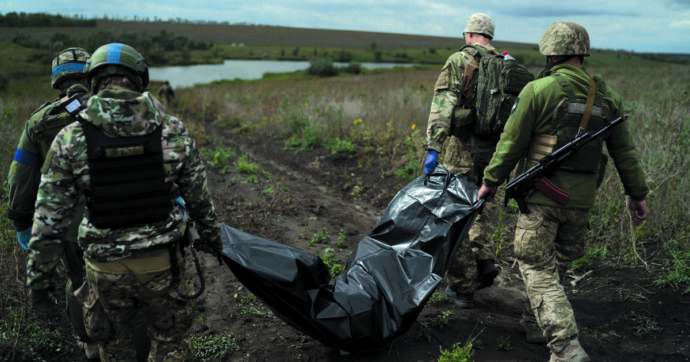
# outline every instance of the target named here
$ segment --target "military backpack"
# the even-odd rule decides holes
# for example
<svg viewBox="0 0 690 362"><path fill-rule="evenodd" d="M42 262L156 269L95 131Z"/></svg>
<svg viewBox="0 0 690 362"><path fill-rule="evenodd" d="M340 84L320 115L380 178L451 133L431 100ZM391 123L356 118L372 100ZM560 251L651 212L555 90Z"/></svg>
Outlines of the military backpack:
<svg viewBox="0 0 690 362"><path fill-rule="evenodd" d="M534 79L534 75L522 64L509 55L492 55L487 53L485 49L478 46L466 45L460 50L467 49L473 55L476 61L467 65L464 74L465 83L473 85L464 88L459 98L459 105L469 105L472 110L474 122L472 127L475 135L487 138L497 138L501 134L518 95L525 85Z"/></svg>

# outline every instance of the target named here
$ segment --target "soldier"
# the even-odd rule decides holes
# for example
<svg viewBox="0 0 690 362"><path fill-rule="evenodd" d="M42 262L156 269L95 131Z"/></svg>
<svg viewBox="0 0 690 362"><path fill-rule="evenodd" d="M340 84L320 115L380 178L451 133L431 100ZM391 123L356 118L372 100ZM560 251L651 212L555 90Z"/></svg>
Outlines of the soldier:
<svg viewBox="0 0 690 362"><path fill-rule="evenodd" d="M67 48L59 53L52 61L51 87L60 91L58 98L39 107L25 124L8 176L8 218L12 220L17 233L19 243L26 251L31 234L32 219L34 214L34 206L41 175L40 170L52 142L58 131L76 120L60 104L69 97L77 94L85 98L88 94L83 69L91 54L81 48ZM80 346L84 348L88 358L97 357L97 345L90 342L84 331L81 305L74 299L73 291L82 285L84 277L83 253L76 243L78 227L84 205L83 201L78 204L75 221L71 223L67 233L61 260L68 278L65 288L66 296L67 316L80 341ZM55 312L51 309L38 312Z"/></svg>
<svg viewBox="0 0 690 362"><path fill-rule="evenodd" d="M183 197L189 214L199 226L201 250L216 254L223 248L213 206L207 187L204 167L195 141L180 120L163 112L163 108L146 89L149 82L148 67L141 54L128 45L113 43L99 47L88 61L85 71L93 94L79 114L79 122L72 123L58 133L48 155L37 197L27 271L27 279L32 303L44 303L52 280L56 258L62 253L67 225L74 214L78 198L85 195L87 212L81 222L78 242L84 253L87 283L75 293L84 306L85 327L90 337L99 344L101 361L135 360L134 338L138 311L144 312L151 340L150 361L193 360L188 331L195 317L196 303L191 297L194 287L192 276L186 266L182 240L186 230L184 210L173 206L174 198Z"/></svg>
<svg viewBox="0 0 690 362"><path fill-rule="evenodd" d="M166 80L163 85L159 90L158 94L161 99L164 100L166 106L170 107L174 98L174 91L171 86L169 82L169 81Z"/></svg>
<svg viewBox="0 0 690 362"><path fill-rule="evenodd" d="M493 19L482 13L477 13L470 16L463 34L467 44L472 45L452 54L445 63L436 83L428 123L427 138L423 146L428 152L424 167L425 173L430 174L436 166L439 154L442 150L444 141L449 137L444 158L444 166L454 174L462 176L479 186L484 168L487 164L498 140L479 137L472 132L471 122L474 97L468 95L467 90L476 87L476 78L466 74L466 66L475 61L476 47L480 47L490 55L497 55L497 51L490 43L494 35L495 25ZM498 271L494 264L494 254L491 240L493 231L488 219L497 211L492 207L485 207L469 231L469 241L461 244L445 275L448 285L445 291L446 295L462 308L474 308L473 296L475 291L492 285Z"/></svg>
<svg viewBox="0 0 690 362"><path fill-rule="evenodd" d="M584 243L590 210L594 203L600 156L604 142L609 153L614 162L629 200L629 208L634 224L640 225L649 214L645 199L649 191L638 158L638 154L627 124L623 123L614 128L598 142L591 142L574 157L564 163L549 180L571 195L565 206L556 202L537 189L526 198L530 214L520 214L517 221L514 246L521 274L524 280L531 308L551 352L551 361L591 361L579 342L577 326L573 311L559 278L565 276L565 269L574 260L584 255ZM547 28L539 44L540 51L547 59L549 68L545 76L528 84L521 92L484 176L477 198L491 200L497 188L508 176L520 159L527 155L528 166L535 164L540 158L574 139L580 127L595 132L623 113L623 103L620 96L605 84L600 75L590 76L582 66L585 57L590 55L589 33L581 25L570 22L556 22ZM532 146L536 144L551 145L549 151Z"/></svg>

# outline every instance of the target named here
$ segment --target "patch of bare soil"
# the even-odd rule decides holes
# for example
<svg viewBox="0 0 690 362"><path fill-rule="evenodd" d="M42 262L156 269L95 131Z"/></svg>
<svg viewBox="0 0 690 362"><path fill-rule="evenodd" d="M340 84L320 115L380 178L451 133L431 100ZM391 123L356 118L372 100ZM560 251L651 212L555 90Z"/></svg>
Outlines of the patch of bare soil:
<svg viewBox="0 0 690 362"><path fill-rule="evenodd" d="M260 237L314 253L321 253L324 248L334 248L343 264L360 239L372 229L388 203L405 184L395 178L385 161L374 159L360 167L360 160L369 156L363 154L333 155L322 149L305 152L284 151L282 142L263 137L224 134L222 130L214 130L215 134L223 136L223 142L246 154L270 174L273 182L285 187L285 193L265 194L266 185L237 182L238 173L221 174L218 169L208 169L211 190L221 222ZM517 266L512 257L512 234L515 216L509 215L503 220L506 232L499 281L492 287L476 292L474 309L461 309L447 299L428 303L411 329L376 352L359 355L341 355L270 314L263 313L266 307L252 313L247 294L229 270L210 258L206 260L207 292L203 303L208 313L206 327L210 333L231 332L241 349L222 359L229 361L436 361L441 350L476 337L474 360L479 361L547 361L550 353L545 345L528 344L518 325L525 297ZM669 288L656 288L652 272L654 267L617 268L597 258L591 274L573 284L568 282L566 288L581 331L580 340L594 361L690 361L690 298ZM307 239L327 227L331 236L329 243L309 245ZM336 248L336 235L341 228L347 236L347 248ZM353 180L360 180L361 190L353 197ZM453 312L446 319L440 318L443 312Z"/></svg>

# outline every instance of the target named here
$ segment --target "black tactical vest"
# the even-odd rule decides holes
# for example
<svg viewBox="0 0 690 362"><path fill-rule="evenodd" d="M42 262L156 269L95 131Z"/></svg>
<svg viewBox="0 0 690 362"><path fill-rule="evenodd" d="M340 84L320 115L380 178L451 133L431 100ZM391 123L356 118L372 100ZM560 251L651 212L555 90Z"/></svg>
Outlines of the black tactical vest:
<svg viewBox="0 0 690 362"><path fill-rule="evenodd" d="M90 172L90 188L87 203L89 221L98 228L111 228L128 227L164 221L170 214L172 207L171 185L165 182L165 174L161 138L163 126L159 126L154 132L148 135L131 137L108 137L89 122L81 121L88 148L88 161Z"/></svg>
<svg viewBox="0 0 690 362"><path fill-rule="evenodd" d="M576 98L572 87L562 74L555 72L550 75L556 79L568 98L560 103L552 120L553 134L557 135L557 141L552 150L559 149L577 137L586 106L587 98ZM604 139L600 137L584 146L577 154L562 164L560 168L564 170L579 172L594 173L599 172L599 165ZM610 111L608 105L603 101L607 87L599 76L591 114L586 129L592 134L597 132L610 122Z"/></svg>

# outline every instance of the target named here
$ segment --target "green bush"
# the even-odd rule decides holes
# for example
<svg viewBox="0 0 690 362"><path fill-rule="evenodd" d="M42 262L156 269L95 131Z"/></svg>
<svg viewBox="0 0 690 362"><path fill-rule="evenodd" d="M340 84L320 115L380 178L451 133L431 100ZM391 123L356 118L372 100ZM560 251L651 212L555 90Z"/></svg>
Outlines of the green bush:
<svg viewBox="0 0 690 362"><path fill-rule="evenodd" d="M327 77L334 76L338 75L338 69L333 64L332 60L321 59L317 59L310 62L310 66L308 68L306 72L308 75L312 75L320 77Z"/></svg>

